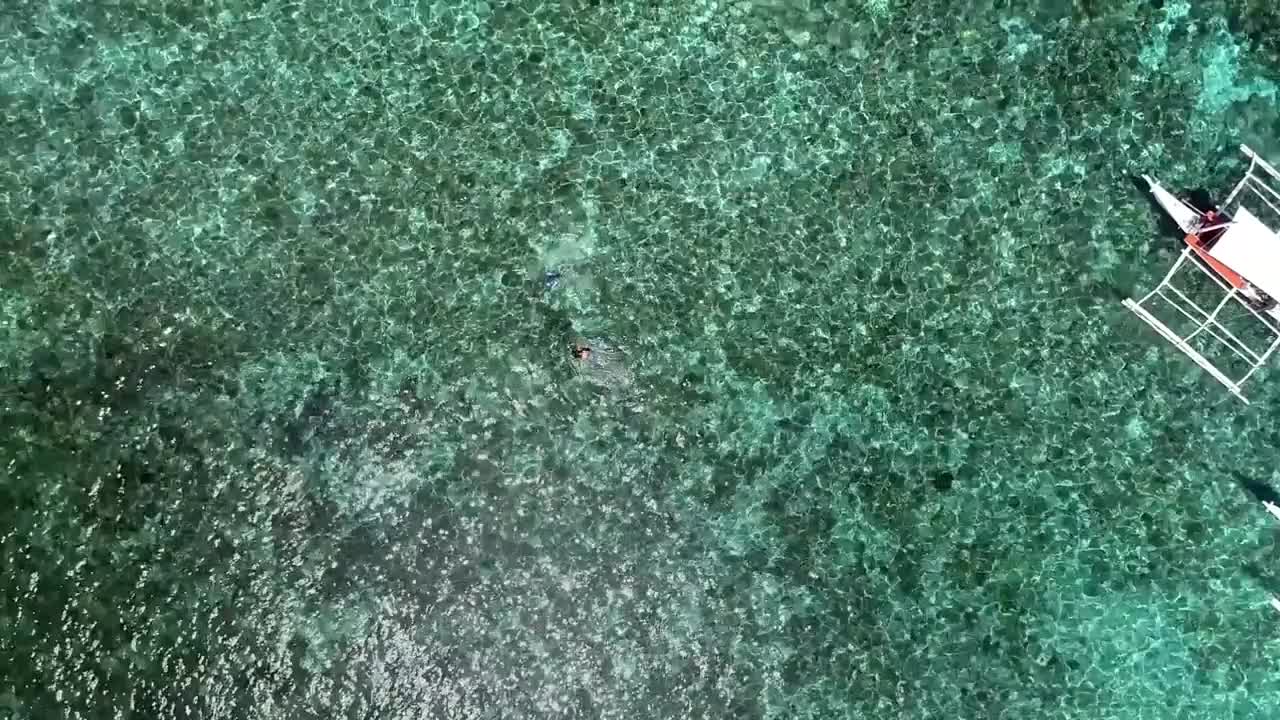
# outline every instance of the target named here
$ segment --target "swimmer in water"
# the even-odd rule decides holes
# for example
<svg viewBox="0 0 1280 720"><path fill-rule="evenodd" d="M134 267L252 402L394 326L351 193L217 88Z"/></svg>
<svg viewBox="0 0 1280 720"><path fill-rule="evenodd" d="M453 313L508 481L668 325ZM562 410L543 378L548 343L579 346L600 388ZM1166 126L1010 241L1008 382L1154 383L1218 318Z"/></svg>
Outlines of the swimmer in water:
<svg viewBox="0 0 1280 720"><path fill-rule="evenodd" d="M561 285L562 275L559 270L549 270L544 273L543 285L545 291L552 291L556 289Z"/></svg>
<svg viewBox="0 0 1280 720"><path fill-rule="evenodd" d="M627 365L625 354L621 349L600 338L583 338L579 337L570 344L571 364L575 372L592 383L612 388L622 388L630 385L635 378Z"/></svg>

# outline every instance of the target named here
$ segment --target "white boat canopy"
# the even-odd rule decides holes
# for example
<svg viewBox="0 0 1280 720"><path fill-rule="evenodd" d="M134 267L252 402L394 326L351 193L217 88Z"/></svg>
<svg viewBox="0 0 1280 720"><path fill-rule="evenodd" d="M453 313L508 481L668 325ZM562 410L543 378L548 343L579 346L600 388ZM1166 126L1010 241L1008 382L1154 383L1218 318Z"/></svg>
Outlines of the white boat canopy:
<svg viewBox="0 0 1280 720"><path fill-rule="evenodd" d="M1211 256L1230 268L1236 269L1248 281L1271 297L1280 299L1280 238L1242 203L1231 216L1232 220L1221 237L1209 252Z"/></svg>

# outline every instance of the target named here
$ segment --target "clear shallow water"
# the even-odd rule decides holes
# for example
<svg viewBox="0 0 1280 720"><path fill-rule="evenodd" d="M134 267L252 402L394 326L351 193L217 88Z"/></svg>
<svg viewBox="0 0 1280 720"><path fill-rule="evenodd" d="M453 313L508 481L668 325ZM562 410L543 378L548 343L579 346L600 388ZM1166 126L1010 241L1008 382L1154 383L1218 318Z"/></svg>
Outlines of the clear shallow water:
<svg viewBox="0 0 1280 720"><path fill-rule="evenodd" d="M1275 533L1238 482L1273 478L1275 391L1261 382L1246 410L1148 333L1116 300L1156 283L1176 248L1126 176L1152 170L1174 185L1221 188L1239 174L1238 142L1280 159L1275 12L1256 4L1115 3L954 9L947 3L493 3L283 4L5 10L3 182L0 349L4 402L0 707L15 717L505 717L678 718L821 717L1266 718L1280 703L1280 631L1262 590L1277 589ZM624 346L633 384L610 392L574 372L567 345L580 336ZM563 268L563 286L544 294L542 271Z"/></svg>

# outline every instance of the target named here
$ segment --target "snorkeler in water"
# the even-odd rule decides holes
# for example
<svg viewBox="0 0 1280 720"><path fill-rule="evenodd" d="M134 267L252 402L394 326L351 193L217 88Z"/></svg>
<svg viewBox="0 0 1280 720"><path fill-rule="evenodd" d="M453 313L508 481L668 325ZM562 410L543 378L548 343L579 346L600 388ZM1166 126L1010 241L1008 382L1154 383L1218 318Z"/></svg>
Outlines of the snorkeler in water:
<svg viewBox="0 0 1280 720"><path fill-rule="evenodd" d="M561 285L562 274L559 270L553 269L544 272L543 285L545 291L551 291L556 289Z"/></svg>

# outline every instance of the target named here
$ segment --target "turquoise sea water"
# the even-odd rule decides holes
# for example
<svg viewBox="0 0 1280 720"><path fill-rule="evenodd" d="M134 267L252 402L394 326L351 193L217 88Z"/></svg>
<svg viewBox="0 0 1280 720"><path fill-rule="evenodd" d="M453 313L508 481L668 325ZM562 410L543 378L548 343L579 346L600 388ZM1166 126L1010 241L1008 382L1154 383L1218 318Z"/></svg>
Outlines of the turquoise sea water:
<svg viewBox="0 0 1280 720"><path fill-rule="evenodd" d="M229 0L80 3L11 1L0 8L0 645L0 718L815 718L1260 719L1280 717L1280 618L1265 603L1280 587L1278 530L1240 484L1276 482L1279 390L1261 377L1246 408L1151 333L1118 300L1153 287L1179 248L1129 177L1151 171L1177 188L1225 189L1242 173L1241 142L1280 162L1280 6L1265 2L829 0L256 2ZM568 350L576 339L609 347L599 368L578 372Z"/></svg>

